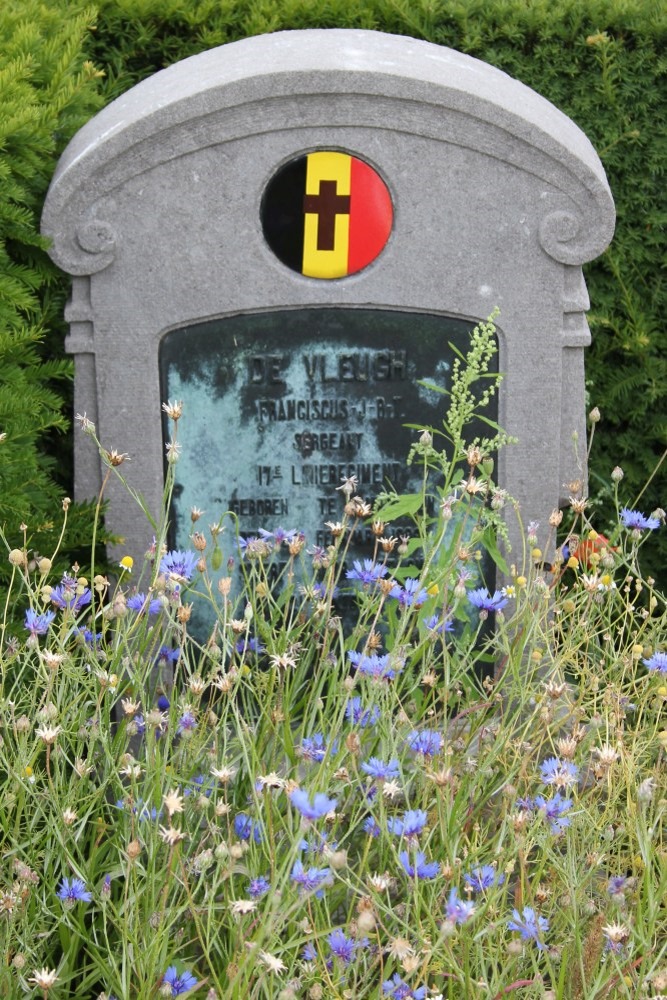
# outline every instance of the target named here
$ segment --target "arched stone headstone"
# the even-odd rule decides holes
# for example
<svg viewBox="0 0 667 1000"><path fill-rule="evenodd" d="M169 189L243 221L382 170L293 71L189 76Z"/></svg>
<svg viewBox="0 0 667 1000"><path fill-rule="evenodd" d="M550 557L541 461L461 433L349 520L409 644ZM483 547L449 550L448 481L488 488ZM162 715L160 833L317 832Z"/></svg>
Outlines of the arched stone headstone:
<svg viewBox="0 0 667 1000"><path fill-rule="evenodd" d="M189 503L197 503L212 521L228 507L238 512L243 529L290 527L316 531L335 514L331 501L342 474L359 474L361 492L372 497L388 479L407 489L397 470L405 452L402 424L428 424L439 417L416 380L426 376L446 387L452 340L464 348L470 327L499 305L500 424L520 441L500 454L497 478L521 503L524 520L545 519L563 497L563 483L586 476L571 446L576 431L584 457L584 349L590 338L585 315L589 303L580 265L602 253L614 232L613 202L600 161L583 131L545 99L499 70L458 52L413 39L365 31L310 30L249 38L187 59L140 83L97 115L76 135L62 156L45 204L42 231L52 239L51 256L73 279L66 349L76 357L75 407L95 421L104 443L134 457L126 476L156 512L162 492L165 443L160 407L167 393L186 397L185 450L175 507L178 542L187 541ZM136 556L146 549L147 530L136 508L113 482L109 523ZM80 436L76 448L76 496L93 497L100 484L100 463L89 439Z"/></svg>

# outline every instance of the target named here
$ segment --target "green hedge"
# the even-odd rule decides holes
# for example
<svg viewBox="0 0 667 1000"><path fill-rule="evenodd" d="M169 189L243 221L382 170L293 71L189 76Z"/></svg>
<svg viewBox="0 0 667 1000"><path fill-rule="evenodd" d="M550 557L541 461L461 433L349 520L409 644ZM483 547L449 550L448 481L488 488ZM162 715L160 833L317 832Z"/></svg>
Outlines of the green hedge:
<svg viewBox="0 0 667 1000"><path fill-rule="evenodd" d="M367 0L359 5L342 0L99 0L96 29L83 35L84 55L106 74L99 87L106 101L165 66L197 52L251 35L286 29L314 27L358 27L409 35L456 48L501 68L544 95L578 123L596 147L606 169L619 213L616 235L609 251L586 269L592 308L589 317L594 342L586 357L590 402L601 409L604 418L595 439L591 467L594 491L606 487L612 467L624 467L627 502L633 505L667 446L667 354L663 347L662 320L667 311L663 261L665 208L663 168L667 153L664 125L667 11L661 0L493 0ZM84 88L63 118L63 137L95 107L91 90ZM666 464L656 474L637 503L647 511L665 504ZM36 199L43 191L45 175L54 165L60 142L45 149L32 190ZM46 269L36 274L31 294L43 301L45 286L53 295L53 274ZM663 532L649 570L657 574L666 561L667 532ZM42 8L28 0L12 5L26 11ZM24 223L34 245L33 216ZM70 10L80 13L80 6L72 0ZM604 509L599 527L611 513Z"/></svg>
<svg viewBox="0 0 667 1000"><path fill-rule="evenodd" d="M104 104L98 89L96 71L83 52L83 40L93 20L95 11L80 4L63 12L31 0L0 6L0 434L0 526L10 547L20 547L26 539L30 550L50 555L62 521L61 503L66 484L54 482L55 467L70 450L63 435L69 421L63 414L72 368L62 349L63 311L67 282L48 257L39 230L42 203L59 156L70 137ZM83 506L70 511L67 558L91 536L92 512ZM44 346L49 332L59 331L57 351ZM0 582L7 579L8 561L0 556Z"/></svg>

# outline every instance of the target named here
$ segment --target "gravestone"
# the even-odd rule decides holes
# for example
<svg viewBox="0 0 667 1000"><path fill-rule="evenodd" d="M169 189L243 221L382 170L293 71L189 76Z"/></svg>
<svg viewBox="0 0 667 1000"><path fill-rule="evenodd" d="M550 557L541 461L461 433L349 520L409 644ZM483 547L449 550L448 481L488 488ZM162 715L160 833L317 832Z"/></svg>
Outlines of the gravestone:
<svg viewBox="0 0 667 1000"><path fill-rule="evenodd" d="M160 404L168 398L186 400L174 514L177 546L188 547L190 506L205 508L208 523L232 510L244 534L281 527L307 530L311 545L326 542L325 522L339 518L341 477L356 475L360 493L371 499L390 484L400 492L412 485L403 463L416 426L442 422L442 397L423 389L423 378L447 389L453 344L464 352L471 327L499 305L498 357L504 377L495 418L520 442L500 453L496 478L521 503L523 521L546 519L571 479L585 479L584 349L590 338L585 313L589 305L581 265L603 252L613 234L614 205L600 161L580 128L539 95L487 64L430 43L368 31L310 30L250 38L194 56L142 82L102 111L76 135L62 156L45 204L42 231L52 239L51 256L72 278L67 349L76 358L75 408L95 422L104 444L133 456L126 478L157 512L163 485L166 432ZM121 551L142 555L149 541L145 521L118 483L109 483L111 529L125 538ZM89 438L78 437L75 458L77 499L94 496L101 482L100 460Z"/></svg>

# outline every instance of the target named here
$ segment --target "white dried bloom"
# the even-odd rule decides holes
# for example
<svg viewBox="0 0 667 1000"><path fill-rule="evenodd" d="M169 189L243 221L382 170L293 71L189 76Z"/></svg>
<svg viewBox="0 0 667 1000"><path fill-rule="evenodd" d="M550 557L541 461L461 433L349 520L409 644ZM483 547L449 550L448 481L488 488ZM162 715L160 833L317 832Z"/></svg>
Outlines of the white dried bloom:
<svg viewBox="0 0 667 1000"><path fill-rule="evenodd" d="M259 950L259 958L270 971L276 973L285 971L287 967L281 959L263 950Z"/></svg>
<svg viewBox="0 0 667 1000"><path fill-rule="evenodd" d="M42 990L47 991L53 986L58 979L58 977L55 970L50 970L46 968L42 968L41 970L34 970L33 975L28 981L36 984Z"/></svg>
<svg viewBox="0 0 667 1000"><path fill-rule="evenodd" d="M169 825L168 828L161 825L159 828L159 834L162 840L171 846L175 845L181 840L185 839L185 834Z"/></svg>
<svg viewBox="0 0 667 1000"><path fill-rule="evenodd" d="M163 796L163 803L168 812L170 817L177 813L182 813L184 808L184 802L183 795L176 790L173 790Z"/></svg>
<svg viewBox="0 0 667 1000"><path fill-rule="evenodd" d="M35 731L37 736L47 745L52 745L56 740L58 736L62 731L62 727L58 725L54 727L48 726L38 727Z"/></svg>
<svg viewBox="0 0 667 1000"><path fill-rule="evenodd" d="M232 914L237 917L245 915L254 912L257 907L256 901L252 900L236 900L229 904Z"/></svg>
<svg viewBox="0 0 667 1000"><path fill-rule="evenodd" d="M648 777L642 781L638 787L637 792L638 800L642 803L647 804L652 800L656 787L656 780L652 777Z"/></svg>
<svg viewBox="0 0 667 1000"><path fill-rule="evenodd" d="M183 409L183 401L174 400L176 401L170 401L162 404L162 408L169 418L176 422L179 420L182 415Z"/></svg>
<svg viewBox="0 0 667 1000"><path fill-rule="evenodd" d="M236 774L236 770L234 767L226 766L219 767L211 767L211 774L222 783L225 784L232 780Z"/></svg>

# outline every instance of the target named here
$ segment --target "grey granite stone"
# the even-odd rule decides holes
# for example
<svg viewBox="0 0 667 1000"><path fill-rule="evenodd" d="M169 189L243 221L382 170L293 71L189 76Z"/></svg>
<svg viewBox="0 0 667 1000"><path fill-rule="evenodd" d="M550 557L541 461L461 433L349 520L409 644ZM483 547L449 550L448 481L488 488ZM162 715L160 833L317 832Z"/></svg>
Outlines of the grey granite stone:
<svg viewBox="0 0 667 1000"><path fill-rule="evenodd" d="M564 495L563 483L585 478L584 347L591 341L585 314L590 305L580 265L602 253L613 235L615 209L601 163L583 131L544 98L502 72L468 56L418 40L365 31L311 29L250 38L191 57L142 82L98 114L73 139L60 160L43 211L43 233L52 239L51 256L74 280L66 314L71 330L66 346L76 361L75 407L95 421L104 444L134 457L122 470L153 512L159 509L165 470L158 355L161 341L168 332L221 317L307 307L383 308L475 319L498 307L500 369L504 374L499 409L499 421L520 443L501 452L497 478L521 503L523 520L545 520ZM258 207L267 183L283 163L317 148L348 151L371 164L386 181L395 207L392 234L383 252L369 267L347 278L330 281L307 278L281 265L264 240ZM149 541L145 519L117 483L110 483L110 527L126 539L121 549L140 556ZM75 457L77 498L93 497L101 482L100 462L89 438L78 436ZM235 427L218 427L212 465L218 472L235 449ZM572 434L579 436L579 458L573 450Z"/></svg>

